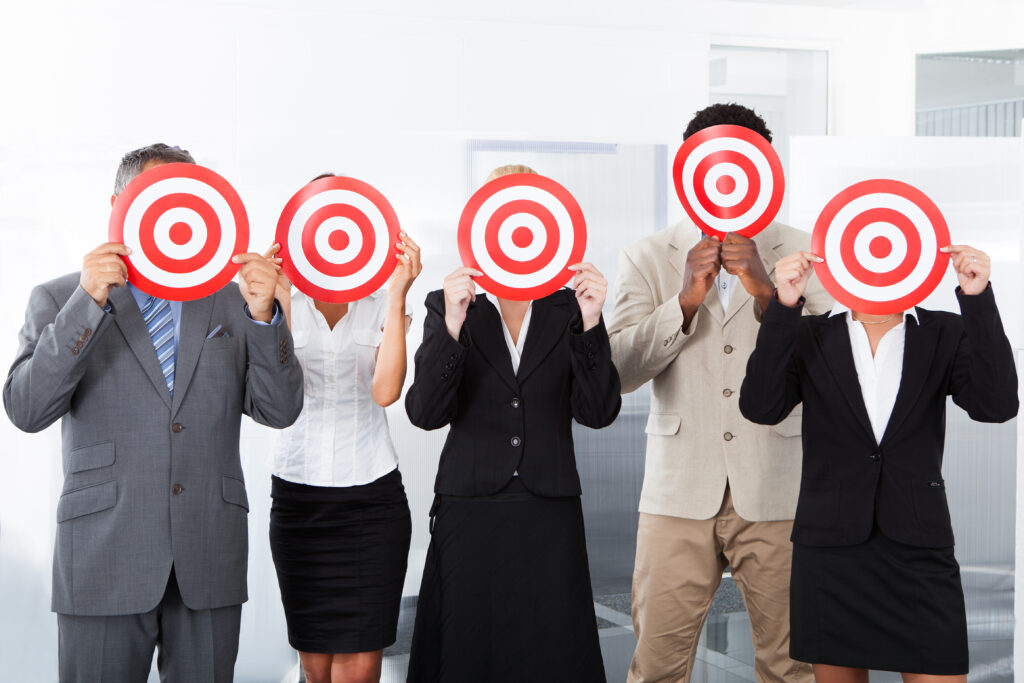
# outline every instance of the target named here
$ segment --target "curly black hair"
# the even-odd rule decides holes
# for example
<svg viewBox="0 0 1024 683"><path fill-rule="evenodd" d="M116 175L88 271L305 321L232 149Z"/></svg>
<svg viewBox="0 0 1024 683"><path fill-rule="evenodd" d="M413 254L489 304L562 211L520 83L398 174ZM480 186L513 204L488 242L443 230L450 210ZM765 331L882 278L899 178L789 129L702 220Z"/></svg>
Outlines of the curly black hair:
<svg viewBox="0 0 1024 683"><path fill-rule="evenodd" d="M737 103L723 103L711 105L697 112L689 123L684 133L684 140L701 130L716 125L729 124L742 126L757 132L770 143L772 142L772 135L765 122L755 111Z"/></svg>

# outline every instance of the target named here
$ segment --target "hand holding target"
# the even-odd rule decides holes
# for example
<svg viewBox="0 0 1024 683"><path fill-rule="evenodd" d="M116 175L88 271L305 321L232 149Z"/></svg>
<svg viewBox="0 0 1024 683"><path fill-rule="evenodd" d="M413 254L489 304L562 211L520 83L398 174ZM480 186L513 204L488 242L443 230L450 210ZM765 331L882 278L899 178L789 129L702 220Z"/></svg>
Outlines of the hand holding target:
<svg viewBox="0 0 1024 683"><path fill-rule="evenodd" d="M592 263L580 263L568 267L576 273L573 279L573 287L576 291L576 296L580 307L584 332L598 325L606 297L607 287L607 280Z"/></svg>
<svg viewBox="0 0 1024 683"><path fill-rule="evenodd" d="M393 208L383 195L369 184L352 178L330 176L313 181L297 192L286 205L278 222L276 240L281 246L282 267L293 284L311 298L334 303L352 302L365 297L381 288L388 281L398 262L395 245L399 238L400 227Z"/></svg>
<svg viewBox="0 0 1024 683"><path fill-rule="evenodd" d="M951 255L953 263L961 289L966 295L978 295L987 288L991 271L991 262L989 256L984 252L965 245L950 245L940 249L941 252Z"/></svg>
<svg viewBox="0 0 1024 683"><path fill-rule="evenodd" d="M920 303L932 292L942 279L949 258L938 247L950 243L947 225L937 206L921 191L901 181L877 179L857 183L837 194L825 207L817 220L812 235L811 250L825 260L815 266L816 272L826 290L838 301L852 310L874 315L884 315L902 312Z"/></svg>
<svg viewBox="0 0 1024 683"><path fill-rule="evenodd" d="M127 268L121 256L126 256L131 253L130 249L122 244L112 243L106 243L89 252L83 259L83 265L80 277L80 285L101 308L105 307L110 289L114 287L124 286L128 275Z"/></svg>
<svg viewBox="0 0 1024 683"><path fill-rule="evenodd" d="M573 276L569 266L582 260L586 245L586 228L583 213L573 196L554 180L537 174L523 173L499 177L485 184L470 198L461 216L458 229L458 245L463 264L481 271L476 281L482 288L502 298L516 300L533 300L549 295L564 285Z"/></svg>
<svg viewBox="0 0 1024 683"><path fill-rule="evenodd" d="M445 323L450 335L457 341L466 316L469 303L475 301L476 285L472 278L484 275L479 270L464 266L457 269L444 279L443 288L445 303Z"/></svg>
<svg viewBox="0 0 1024 683"><path fill-rule="evenodd" d="M248 220L242 201L228 182L212 170L194 164L172 163L157 166L135 177L115 199L109 223L109 240L129 246L131 253L123 257L128 273L128 281L148 294L169 300L189 300L201 298L214 293L231 281L238 269L231 259L233 255L246 251L248 244Z"/></svg>
<svg viewBox="0 0 1024 683"><path fill-rule="evenodd" d="M746 237L752 237L773 221L781 207L785 183L781 162L771 144L757 132L738 125L719 125L706 128L688 137L676 154L673 166L673 179L677 194L688 215L702 231L721 240L731 231Z"/></svg>
<svg viewBox="0 0 1024 683"><path fill-rule="evenodd" d="M397 246L399 252L397 256L398 264L390 279L388 291L389 297L397 297L404 301L407 294L413 282L422 270L420 247L404 232L400 232L400 241Z"/></svg>
<svg viewBox="0 0 1024 683"><path fill-rule="evenodd" d="M774 269L776 280L777 297L781 303L789 307L795 307L805 292L813 271L813 264L824 262L821 258L809 252L800 251L785 257L777 262Z"/></svg>

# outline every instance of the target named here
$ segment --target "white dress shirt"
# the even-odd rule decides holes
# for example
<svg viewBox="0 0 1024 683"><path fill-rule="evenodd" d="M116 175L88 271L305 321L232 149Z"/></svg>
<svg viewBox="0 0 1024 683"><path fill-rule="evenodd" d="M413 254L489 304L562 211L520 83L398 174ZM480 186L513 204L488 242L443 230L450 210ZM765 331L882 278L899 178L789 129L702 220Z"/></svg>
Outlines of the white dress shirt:
<svg viewBox="0 0 1024 683"><path fill-rule="evenodd" d="M903 321L888 331L879 342L873 357L866 329L862 322L854 320L847 307L837 303L828 317L847 313L847 323L854 360L863 399L877 444L881 442L895 403L901 382L905 344L906 316L916 317L916 308L903 312Z"/></svg>
<svg viewBox="0 0 1024 683"><path fill-rule="evenodd" d="M526 337L532 314L532 302L530 302L524 315L517 341L513 342L510 331L499 311L505 341L509 351L514 374L517 374L525 344Z"/></svg>
<svg viewBox="0 0 1024 683"><path fill-rule="evenodd" d="M728 272L723 267L719 272L715 280L715 285L717 292L719 301L722 308L723 316L727 313L732 293L738 280L738 276Z"/></svg>
<svg viewBox="0 0 1024 683"><path fill-rule="evenodd" d="M349 305L347 313L331 329L310 298L298 292L292 294L291 324L295 353L304 373L304 406L296 423L281 431L272 459L272 470L276 476L292 482L318 486L346 487L371 483L395 469L399 463L390 435L385 410L372 399L372 380L387 309L386 291L379 291Z"/></svg>

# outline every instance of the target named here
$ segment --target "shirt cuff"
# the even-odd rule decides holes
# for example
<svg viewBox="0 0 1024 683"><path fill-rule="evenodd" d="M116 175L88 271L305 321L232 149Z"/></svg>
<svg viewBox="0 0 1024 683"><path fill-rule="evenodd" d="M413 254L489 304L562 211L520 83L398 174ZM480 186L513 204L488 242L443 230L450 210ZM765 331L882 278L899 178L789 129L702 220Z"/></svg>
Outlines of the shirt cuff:
<svg viewBox="0 0 1024 683"><path fill-rule="evenodd" d="M280 306L275 299L272 319L270 322L258 321L252 318L248 304L245 304L244 308L247 318L255 324L263 326L273 326L279 324L282 317Z"/></svg>

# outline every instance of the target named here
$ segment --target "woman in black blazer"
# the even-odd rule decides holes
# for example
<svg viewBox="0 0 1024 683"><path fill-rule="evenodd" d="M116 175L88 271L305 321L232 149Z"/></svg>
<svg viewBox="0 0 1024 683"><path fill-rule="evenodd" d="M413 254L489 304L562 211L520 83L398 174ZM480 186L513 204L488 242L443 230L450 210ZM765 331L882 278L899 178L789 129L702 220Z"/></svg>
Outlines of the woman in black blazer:
<svg viewBox="0 0 1024 683"><path fill-rule="evenodd" d="M474 290L475 269L460 268L445 280L444 289L427 295L423 341L415 356L415 380L405 399L410 421L425 430L451 425L441 456L431 516L431 538L419 596L408 676L408 682L605 682L593 604L571 427L572 420L593 428L605 427L616 418L621 404L619 378L611 360L609 342L601 316L606 280L589 264L579 264L573 290L563 289L534 302L494 301ZM511 347L523 349L517 372ZM523 330L528 306L529 323Z"/></svg>
<svg viewBox="0 0 1024 683"><path fill-rule="evenodd" d="M803 473L792 537L794 544L791 586L791 657L813 663L818 683L866 682L868 668L903 672L905 681L966 680L968 657L964 601L941 469L947 395L977 421L1002 422L1016 416L1018 405L1015 365L989 282L990 260L983 252L962 245L942 249L951 254L960 285L956 293L963 315L919 309L891 316L875 316L854 312L802 317L802 296L817 256L803 251L776 264L777 291L766 311L741 390L740 409L747 418L762 424L776 424L803 401Z"/></svg>

